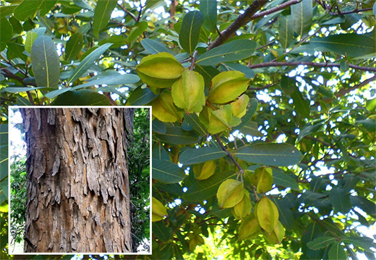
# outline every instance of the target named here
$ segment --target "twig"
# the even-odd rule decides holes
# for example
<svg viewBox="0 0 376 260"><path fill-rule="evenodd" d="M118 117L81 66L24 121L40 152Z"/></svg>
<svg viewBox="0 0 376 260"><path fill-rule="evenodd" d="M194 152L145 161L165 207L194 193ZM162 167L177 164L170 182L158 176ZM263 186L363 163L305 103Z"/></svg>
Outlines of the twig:
<svg viewBox="0 0 376 260"><path fill-rule="evenodd" d="M338 98L339 97L341 97L354 90L362 87L376 80L376 75L372 77L366 80L365 80L359 84L352 87L346 89L342 89L337 93L334 95Z"/></svg>
<svg viewBox="0 0 376 260"><path fill-rule="evenodd" d="M241 171L243 171L243 169L237 162L232 155L224 146L220 140L217 134L214 135L214 136L217 142L220 146L223 151L225 151L230 158L238 168Z"/></svg>
<svg viewBox="0 0 376 260"><path fill-rule="evenodd" d="M199 51L195 50L192 55L191 64L189 70L193 70L196 62L196 57L198 52Z"/></svg>
<svg viewBox="0 0 376 260"><path fill-rule="evenodd" d="M297 4L301 2L301 0L292 0L287 2L286 2L278 6L265 11L261 12L257 14L253 15L251 20L252 20L268 15L276 12L292 5Z"/></svg>
<svg viewBox="0 0 376 260"><path fill-rule="evenodd" d="M118 3L117 6L121 8L124 12L131 16L133 20L135 20L137 23L137 18L134 14L129 11L124 7L122 5Z"/></svg>

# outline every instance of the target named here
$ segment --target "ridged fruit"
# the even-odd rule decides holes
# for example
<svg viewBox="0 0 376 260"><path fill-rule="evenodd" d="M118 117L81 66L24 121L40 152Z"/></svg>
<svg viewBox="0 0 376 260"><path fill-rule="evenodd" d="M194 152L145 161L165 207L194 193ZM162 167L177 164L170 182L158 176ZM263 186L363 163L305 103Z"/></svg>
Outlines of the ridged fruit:
<svg viewBox="0 0 376 260"><path fill-rule="evenodd" d="M255 172L258 177L257 188L257 192L260 193L264 193L272 189L273 181L272 173L272 169L270 168L263 167L262 168L258 168Z"/></svg>
<svg viewBox="0 0 376 260"><path fill-rule="evenodd" d="M159 96L150 103L153 108L152 111L153 116L157 118L159 120L163 122L172 122L181 121L183 117L183 112L181 111L174 105L170 90L165 90L161 92Z"/></svg>
<svg viewBox="0 0 376 260"><path fill-rule="evenodd" d="M244 186L242 182L233 179L229 179L225 181L219 186L217 193L218 203L218 204L220 208L232 208L242 200L244 196Z"/></svg>
<svg viewBox="0 0 376 260"><path fill-rule="evenodd" d="M197 180L203 180L207 179L213 175L216 169L216 161L208 161L203 164L197 164L193 166L193 171Z"/></svg>
<svg viewBox="0 0 376 260"><path fill-rule="evenodd" d="M159 88L168 88L179 78L185 70L183 66L176 59L172 54L166 52L162 52L157 54L153 54L145 57L141 60L140 64L136 66L137 73L143 82L152 87Z"/></svg>
<svg viewBox="0 0 376 260"><path fill-rule="evenodd" d="M248 104L250 99L249 99L248 95L244 94L238 98L238 99L231 103L233 115L239 118L243 117L246 113Z"/></svg>
<svg viewBox="0 0 376 260"><path fill-rule="evenodd" d="M255 210L257 219L262 229L263 229L269 234L273 231L278 222L279 218L279 214L278 209L274 203L268 198L267 197L263 197L257 204L257 208Z"/></svg>
<svg viewBox="0 0 376 260"><path fill-rule="evenodd" d="M238 230L239 238L239 240L247 239L251 239L256 237L260 232L261 234L261 229L259 224L254 214L252 213L244 218L241 223Z"/></svg>
<svg viewBox="0 0 376 260"><path fill-rule="evenodd" d="M249 79L245 77L244 73L237 71L225 71L227 72L222 72L215 76L212 80L212 84L210 90L209 89L208 101L213 104L225 104L234 100L244 92L247 90L249 83Z"/></svg>
<svg viewBox="0 0 376 260"><path fill-rule="evenodd" d="M152 197L152 222L160 221L161 220L166 216L168 215L165 206L158 200L156 198Z"/></svg>
<svg viewBox="0 0 376 260"><path fill-rule="evenodd" d="M232 212L235 218L238 219L242 219L251 213L252 205L250 198L249 192L248 191L244 189L244 195L242 200L232 208Z"/></svg>
<svg viewBox="0 0 376 260"><path fill-rule="evenodd" d="M173 83L171 92L172 92L173 101L177 107L181 108L190 113L196 112L196 113L200 112L205 104L204 81L203 77L197 72L189 70L185 70L180 78Z"/></svg>
<svg viewBox="0 0 376 260"><path fill-rule="evenodd" d="M278 222L273 231L269 234L264 231L264 236L268 242L272 243L273 244L281 244L282 241L285 235L285 230L282 224L278 220Z"/></svg>
<svg viewBox="0 0 376 260"><path fill-rule="evenodd" d="M238 125L241 121L238 117L234 117L232 114L232 110L231 105L226 105L221 108L217 110L213 110L209 108L208 109L209 113L208 115L209 117L207 129L209 133L214 134L230 129L234 126Z"/></svg>

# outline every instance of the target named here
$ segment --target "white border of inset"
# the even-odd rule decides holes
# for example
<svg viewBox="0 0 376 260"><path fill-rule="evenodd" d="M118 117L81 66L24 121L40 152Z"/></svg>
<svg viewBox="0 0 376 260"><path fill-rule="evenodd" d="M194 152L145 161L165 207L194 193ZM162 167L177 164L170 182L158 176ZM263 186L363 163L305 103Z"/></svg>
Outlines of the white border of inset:
<svg viewBox="0 0 376 260"><path fill-rule="evenodd" d="M150 205L149 210L149 221L150 235L149 239L150 243L150 249L149 253L141 252L143 253L129 253L125 252L123 253L101 252L60 252L62 253L49 252L45 253L41 252L23 253L19 253L11 251L10 245L11 237L10 231L11 223L10 224L11 207L10 192L11 194L10 183L10 160L9 156L11 147L10 144L9 131L11 126L10 122L11 120L9 117L8 130L8 243L9 255L96 255L100 254L123 255L152 255L152 191L152 106L8 106L8 115L10 115L10 109L15 108L19 109L20 108L123 108L121 109L134 108L136 109L141 108L145 108L149 109L149 165L150 169L149 192L149 201Z"/></svg>

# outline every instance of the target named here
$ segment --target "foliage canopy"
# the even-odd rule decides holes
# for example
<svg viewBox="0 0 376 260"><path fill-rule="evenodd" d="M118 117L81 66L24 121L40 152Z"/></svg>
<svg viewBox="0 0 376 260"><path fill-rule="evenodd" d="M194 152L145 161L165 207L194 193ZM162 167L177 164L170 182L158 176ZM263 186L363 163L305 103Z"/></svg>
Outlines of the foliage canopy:
<svg viewBox="0 0 376 260"><path fill-rule="evenodd" d="M359 225L371 227L376 217L375 202L375 169L376 101L375 97L376 5L372 0L344 1L305 0L203 1L174 1L57 0L41 1L1 0L0 82L2 110L1 134L6 137L7 105L149 105L153 106L153 198L158 201L153 208L153 259L218 257L217 247L228 258L339 259L349 257L356 259L358 253L363 253L372 260L375 251L373 240L360 232ZM7 204L7 140L1 138L1 184L0 203ZM7 235L2 226L2 236ZM2 220L8 215L2 212Z"/></svg>

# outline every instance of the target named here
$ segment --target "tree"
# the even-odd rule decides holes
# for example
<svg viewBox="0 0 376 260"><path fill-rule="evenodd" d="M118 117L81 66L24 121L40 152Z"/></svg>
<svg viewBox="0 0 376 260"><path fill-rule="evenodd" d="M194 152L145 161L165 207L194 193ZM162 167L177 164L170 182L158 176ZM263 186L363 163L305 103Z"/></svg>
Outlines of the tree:
<svg viewBox="0 0 376 260"><path fill-rule="evenodd" d="M375 100L375 1L274 0L232 1L171 1L170 5L162 1L135 2L131 1L46 1L40 5L32 5L25 1L2 1L1 13L2 35L1 40L2 104L55 105L151 105L153 109L153 259L211 258L217 248L226 258L342 259L350 257L355 260L361 252L372 259L375 251L372 238L363 233L357 226L372 227L375 219ZM2 109L2 123L7 123L7 111Z"/></svg>
<svg viewBox="0 0 376 260"><path fill-rule="evenodd" d="M126 138L133 130L126 118L130 110L115 108L22 108L21 111L24 121L27 149L27 191L25 237L25 252L131 252L132 248L130 213L130 204L129 181L126 153Z"/></svg>

